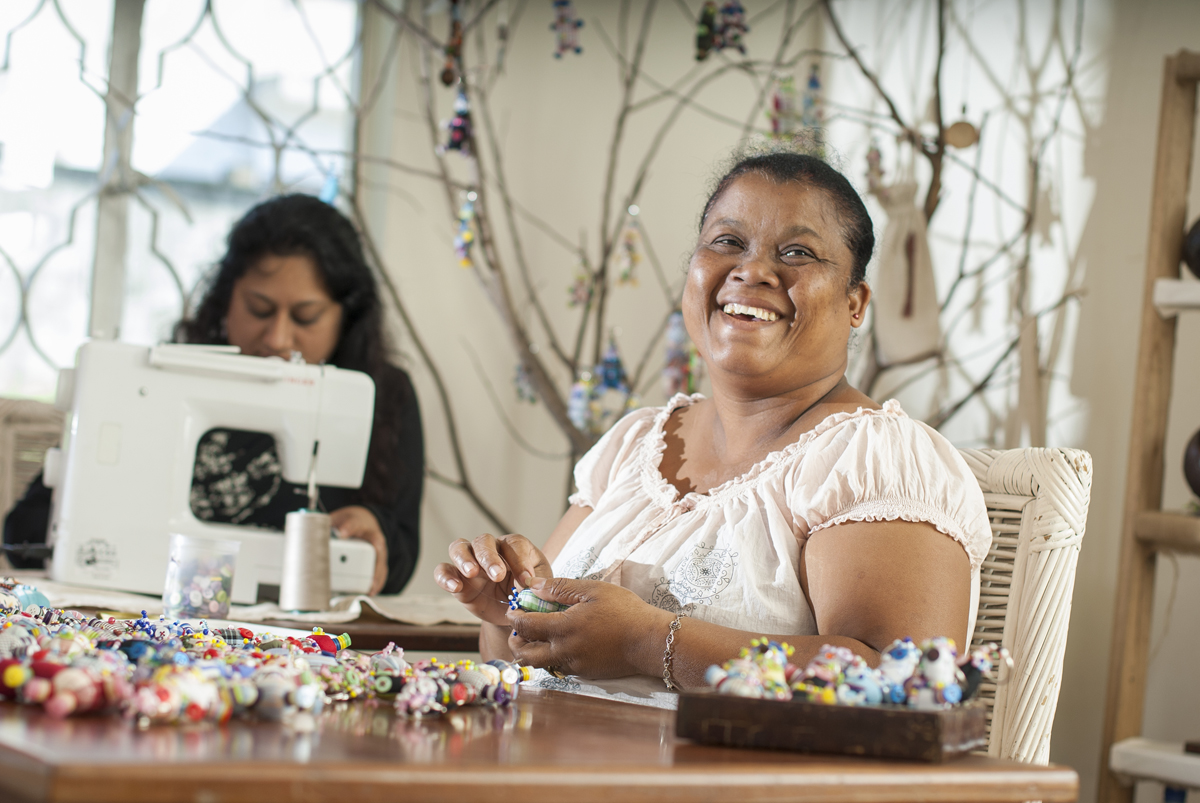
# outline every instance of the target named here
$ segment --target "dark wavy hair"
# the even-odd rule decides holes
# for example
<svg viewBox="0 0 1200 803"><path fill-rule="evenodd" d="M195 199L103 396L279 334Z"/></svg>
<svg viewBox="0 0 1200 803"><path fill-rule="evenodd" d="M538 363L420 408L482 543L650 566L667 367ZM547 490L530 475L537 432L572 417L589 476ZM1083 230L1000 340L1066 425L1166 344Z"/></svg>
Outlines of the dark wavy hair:
<svg viewBox="0 0 1200 803"><path fill-rule="evenodd" d="M853 258L849 287L853 288L865 280L866 269L874 251L875 241L872 221L860 196L843 174L817 156L784 150L735 156L733 165L727 168L718 180L705 205L700 220L701 229L712 206L730 185L739 177L748 173L760 174L779 184L794 182L822 189L833 203L844 241Z"/></svg>
<svg viewBox="0 0 1200 803"><path fill-rule="evenodd" d="M337 345L328 363L370 375L376 384L375 417L366 472L361 492L364 501L388 504L397 466L392 458L398 438L398 424L388 410L395 410L403 395L413 391L401 372L391 368L391 348L383 326L383 313L376 279L365 259L358 234L351 222L334 207L310 195L292 194L272 198L250 209L235 225L228 236L226 253L202 285L203 294L194 314L176 323L173 339L177 342L204 344L227 344L225 325L235 283L264 256L308 256L314 261L327 292L343 308L342 324Z"/></svg>

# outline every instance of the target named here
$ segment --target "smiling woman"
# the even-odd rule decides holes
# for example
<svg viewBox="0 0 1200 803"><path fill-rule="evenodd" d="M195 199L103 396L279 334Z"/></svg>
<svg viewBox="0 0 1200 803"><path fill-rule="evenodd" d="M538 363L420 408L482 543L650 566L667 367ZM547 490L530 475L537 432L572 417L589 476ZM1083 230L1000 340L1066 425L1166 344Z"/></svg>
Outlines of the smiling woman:
<svg viewBox="0 0 1200 803"><path fill-rule="evenodd" d="M683 319L711 378L712 397L676 395L664 408L636 410L619 421L578 464L571 506L541 551L521 534L456 541L435 578L484 621L480 648L488 657L508 657L557 671L538 680L553 687L663 705L675 702L665 690L701 685L706 667L732 657L753 638L764 634L793 644L801 666L825 644L844 645L874 663L893 638L948 635L965 645L974 623L980 567L991 537L981 491L956 450L939 433L907 417L894 400L882 406L849 386L845 378L849 334L862 323L871 294L863 276L875 242L870 220L859 196L844 177L815 157L784 152L742 158L719 181L704 209L683 295ZM543 599L571 606L551 614L509 611L503 601L515 584L531 588Z"/></svg>

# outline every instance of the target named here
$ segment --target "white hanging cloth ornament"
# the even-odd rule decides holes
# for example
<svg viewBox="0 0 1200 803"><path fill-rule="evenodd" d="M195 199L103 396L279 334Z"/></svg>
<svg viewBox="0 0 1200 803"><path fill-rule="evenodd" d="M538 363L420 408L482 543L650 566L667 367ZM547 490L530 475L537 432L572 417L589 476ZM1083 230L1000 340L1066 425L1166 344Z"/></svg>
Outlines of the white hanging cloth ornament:
<svg viewBox="0 0 1200 803"><path fill-rule="evenodd" d="M911 177L911 166L899 181L889 186L878 185L873 191L888 217L878 257L872 304L877 355L881 363L889 364L931 354L939 347L941 336L937 291L929 249L925 217L915 201L919 185Z"/></svg>

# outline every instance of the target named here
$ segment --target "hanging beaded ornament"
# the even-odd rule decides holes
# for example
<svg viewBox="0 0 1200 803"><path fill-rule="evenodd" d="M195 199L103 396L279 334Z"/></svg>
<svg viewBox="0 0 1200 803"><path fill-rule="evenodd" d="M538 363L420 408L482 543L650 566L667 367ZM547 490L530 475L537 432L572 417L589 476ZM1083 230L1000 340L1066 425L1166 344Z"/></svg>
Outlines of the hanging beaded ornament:
<svg viewBox="0 0 1200 803"><path fill-rule="evenodd" d="M696 50L695 57L696 61L703 61L707 59L711 51L719 48L717 22L718 6L713 0L709 0L702 5L697 23L696 34Z"/></svg>
<svg viewBox="0 0 1200 803"><path fill-rule="evenodd" d="M472 228L475 215L475 203L477 196L475 191L470 191L465 194L458 216L459 225L454 241L454 249L460 268L472 268L474 264L471 254L471 250L475 242L475 235Z"/></svg>
<svg viewBox="0 0 1200 803"><path fill-rule="evenodd" d="M454 105L454 115L445 125L448 132L447 143L439 148L439 153L444 153L448 151L458 151L466 156L471 156L472 128L469 101L465 90L460 86Z"/></svg>
<svg viewBox="0 0 1200 803"><path fill-rule="evenodd" d="M819 63L814 62L811 67L802 102L801 117L801 123L805 128L818 129L823 126L824 118L824 104L823 89L820 77Z"/></svg>
<svg viewBox="0 0 1200 803"><path fill-rule="evenodd" d="M621 232L617 266L618 270L618 284L637 286L638 280L636 271L642 261L643 237L638 216L640 212L638 205L632 205L628 207L626 218Z"/></svg>
<svg viewBox="0 0 1200 803"><path fill-rule="evenodd" d="M568 286L568 307L584 306L591 301L593 285L592 277L582 265L577 270L572 284Z"/></svg>
<svg viewBox="0 0 1200 803"><path fill-rule="evenodd" d="M767 113L770 120L772 136L776 138L785 138L795 133L799 122L799 115L797 111L797 94L794 77L787 75L779 77L776 82L772 97L771 108Z"/></svg>
<svg viewBox="0 0 1200 803"><path fill-rule="evenodd" d="M742 55L746 55L746 49L742 37L750 30L745 21L745 10L741 3L736 0L730 0L721 7L718 26L719 36L715 49L720 50L727 48L736 49Z"/></svg>
<svg viewBox="0 0 1200 803"><path fill-rule="evenodd" d="M595 379L590 370L581 370L577 379L572 385L568 395L567 406L567 415L573 426L583 432L591 432L591 404L595 390Z"/></svg>
<svg viewBox="0 0 1200 803"><path fill-rule="evenodd" d="M532 379L524 362L522 361L517 363L514 379L514 386L519 400L525 402L532 404L536 403L538 398Z"/></svg>
<svg viewBox="0 0 1200 803"><path fill-rule="evenodd" d="M553 0L555 19L550 28L556 35L556 48L554 58L561 58L563 53L572 52L579 54L583 51L579 41L578 30L584 23L578 16L570 0Z"/></svg>
<svg viewBox="0 0 1200 803"><path fill-rule="evenodd" d="M616 344L615 337L611 336L602 358L598 371L600 388L614 390L624 394L629 394L630 390L627 381L627 376Z"/></svg>

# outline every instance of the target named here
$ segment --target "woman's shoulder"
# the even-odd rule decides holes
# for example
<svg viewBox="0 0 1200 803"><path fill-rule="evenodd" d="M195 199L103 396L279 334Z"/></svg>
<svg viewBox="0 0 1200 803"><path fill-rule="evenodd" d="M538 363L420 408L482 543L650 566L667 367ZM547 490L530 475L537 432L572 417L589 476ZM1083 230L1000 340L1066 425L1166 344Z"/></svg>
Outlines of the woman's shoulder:
<svg viewBox="0 0 1200 803"><path fill-rule="evenodd" d="M896 400L892 399L871 408L863 406L829 415L810 432L809 459L824 452L831 459L843 462L850 460L858 464L863 471L899 471L924 474L934 472L947 471L956 476L973 477L958 451L945 436L922 421L910 417Z"/></svg>
<svg viewBox="0 0 1200 803"><path fill-rule="evenodd" d="M990 535L983 496L975 477L956 447L932 427L907 415L897 401L891 399L875 410L862 409L829 417L823 422L793 476L794 490L811 505L806 518L812 532L844 521L878 521L898 519L928 522L962 542L976 567L986 553Z"/></svg>

